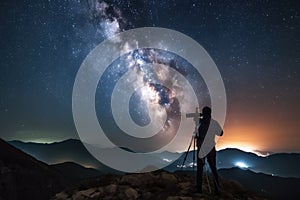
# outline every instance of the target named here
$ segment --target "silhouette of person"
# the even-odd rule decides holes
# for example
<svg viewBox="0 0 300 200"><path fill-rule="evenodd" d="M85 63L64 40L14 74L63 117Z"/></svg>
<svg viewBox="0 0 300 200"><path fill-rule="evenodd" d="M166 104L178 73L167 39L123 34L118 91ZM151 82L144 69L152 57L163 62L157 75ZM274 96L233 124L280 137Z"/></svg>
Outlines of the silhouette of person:
<svg viewBox="0 0 300 200"><path fill-rule="evenodd" d="M197 161L197 192L202 193L202 184L203 168L205 164L205 159L207 159L209 165L211 170L214 177L214 183L215 191L218 195L220 188L216 165L216 158L215 139L215 135L221 136L223 135L223 131L221 127L218 122L211 118L211 108L209 107L204 107L202 110L202 114L200 118L200 125L198 129L198 134L196 135L197 143L197 156L198 154Z"/></svg>

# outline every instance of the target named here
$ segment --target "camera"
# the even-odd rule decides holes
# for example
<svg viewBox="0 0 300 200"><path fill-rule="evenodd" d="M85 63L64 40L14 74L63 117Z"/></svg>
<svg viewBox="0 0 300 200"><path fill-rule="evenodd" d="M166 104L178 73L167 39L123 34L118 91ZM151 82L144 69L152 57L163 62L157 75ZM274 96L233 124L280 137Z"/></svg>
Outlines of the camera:
<svg viewBox="0 0 300 200"><path fill-rule="evenodd" d="M195 113L188 113L186 114L186 118L193 118L193 119L196 123L197 126L203 119L204 117L204 114L203 113L199 113L198 108L196 108Z"/></svg>
<svg viewBox="0 0 300 200"><path fill-rule="evenodd" d="M201 120L203 118L203 114L201 113L199 113L198 108L198 106L195 111L195 113L188 113L186 114L186 118L193 118L194 121L198 123L199 119Z"/></svg>

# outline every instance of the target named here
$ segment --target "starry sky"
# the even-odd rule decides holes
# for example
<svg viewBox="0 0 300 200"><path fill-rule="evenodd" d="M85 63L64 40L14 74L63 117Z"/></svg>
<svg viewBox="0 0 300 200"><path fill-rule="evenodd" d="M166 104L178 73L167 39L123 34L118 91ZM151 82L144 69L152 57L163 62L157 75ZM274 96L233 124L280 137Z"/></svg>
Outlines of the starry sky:
<svg viewBox="0 0 300 200"><path fill-rule="evenodd" d="M188 35L204 47L215 62L223 78L227 96L227 114L224 129L224 135L218 142L218 148L235 147L246 151L265 152L299 152L300 87L300 5L298 1L263 0L243 1L151 0L147 1L137 0L128 1L118 0L105 1L77 0L5 0L0 2L0 39L1 51L0 61L1 65L0 82L0 137L10 141L16 139L25 141L46 142L58 141L70 138L78 138L72 116L72 91L77 71L89 52L108 37L123 31L140 27L162 27L172 29ZM183 60L169 53L156 51L151 53L162 57L159 62L171 65L175 59L178 70L191 80L201 106L210 103L205 85L201 81L201 77L189 77L193 72L190 65ZM165 96L168 90L158 85L151 88L155 90L161 90L159 102L162 106L169 103L169 99ZM147 118L136 117L140 124L147 123ZM116 63L106 73L106 79L110 79L110 71L115 69ZM133 52L130 59L137 59L136 52ZM100 105L102 100L96 95L96 102ZM139 116L139 112L133 110L133 116ZM98 112L105 112L99 105ZM105 90L100 87L98 93ZM138 101L140 97L133 97ZM145 61L150 58L141 58ZM183 150L181 146L177 150ZM142 52L138 56L146 53Z"/></svg>

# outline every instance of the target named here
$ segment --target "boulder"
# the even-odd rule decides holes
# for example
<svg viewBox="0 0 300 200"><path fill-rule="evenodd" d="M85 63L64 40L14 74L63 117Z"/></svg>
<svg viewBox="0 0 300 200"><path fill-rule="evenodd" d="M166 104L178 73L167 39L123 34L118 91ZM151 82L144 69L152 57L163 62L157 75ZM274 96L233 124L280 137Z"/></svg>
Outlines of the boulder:
<svg viewBox="0 0 300 200"><path fill-rule="evenodd" d="M127 188L124 193L126 194L124 195L128 198L125 198L129 200L134 200L138 198L138 196L139 196L137 191L135 189L131 188Z"/></svg>
<svg viewBox="0 0 300 200"><path fill-rule="evenodd" d="M79 192L82 196L89 197L93 194L99 191L98 190L97 188L90 188L90 189L79 191Z"/></svg>
<svg viewBox="0 0 300 200"><path fill-rule="evenodd" d="M115 184L111 184L105 187L105 192L110 193L108 194L112 194L116 193L117 189L118 186Z"/></svg>
<svg viewBox="0 0 300 200"><path fill-rule="evenodd" d="M162 181L170 184L174 184L177 183L178 180L177 179L175 175L173 174L168 173L164 172L161 174L161 177Z"/></svg>
<svg viewBox="0 0 300 200"><path fill-rule="evenodd" d="M193 198L192 197L188 197L174 196L170 196L166 199L169 200L193 200Z"/></svg>
<svg viewBox="0 0 300 200"><path fill-rule="evenodd" d="M126 175L122 177L119 183L122 184L127 184L134 187L139 186L140 186L142 182L141 178L136 175L130 174L132 175Z"/></svg>
<svg viewBox="0 0 300 200"><path fill-rule="evenodd" d="M58 200L62 200L69 199L69 195L65 192L64 191L59 193L58 192L55 196L55 199Z"/></svg>

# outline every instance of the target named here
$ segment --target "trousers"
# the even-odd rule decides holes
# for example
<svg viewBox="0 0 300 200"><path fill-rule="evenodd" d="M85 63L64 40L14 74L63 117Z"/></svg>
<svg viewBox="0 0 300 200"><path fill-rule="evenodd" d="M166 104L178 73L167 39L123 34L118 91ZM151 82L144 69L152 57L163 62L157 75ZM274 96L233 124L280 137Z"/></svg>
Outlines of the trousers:
<svg viewBox="0 0 300 200"><path fill-rule="evenodd" d="M219 179L216 166L216 151L215 147L208 153L206 157L201 159L201 158L198 157L200 148L198 146L197 151L197 182L196 180L197 186L197 192L203 193L202 192L203 173L203 168L205 164L205 159L207 159L207 161L214 177L214 182L215 192L219 192L220 185L219 184Z"/></svg>

